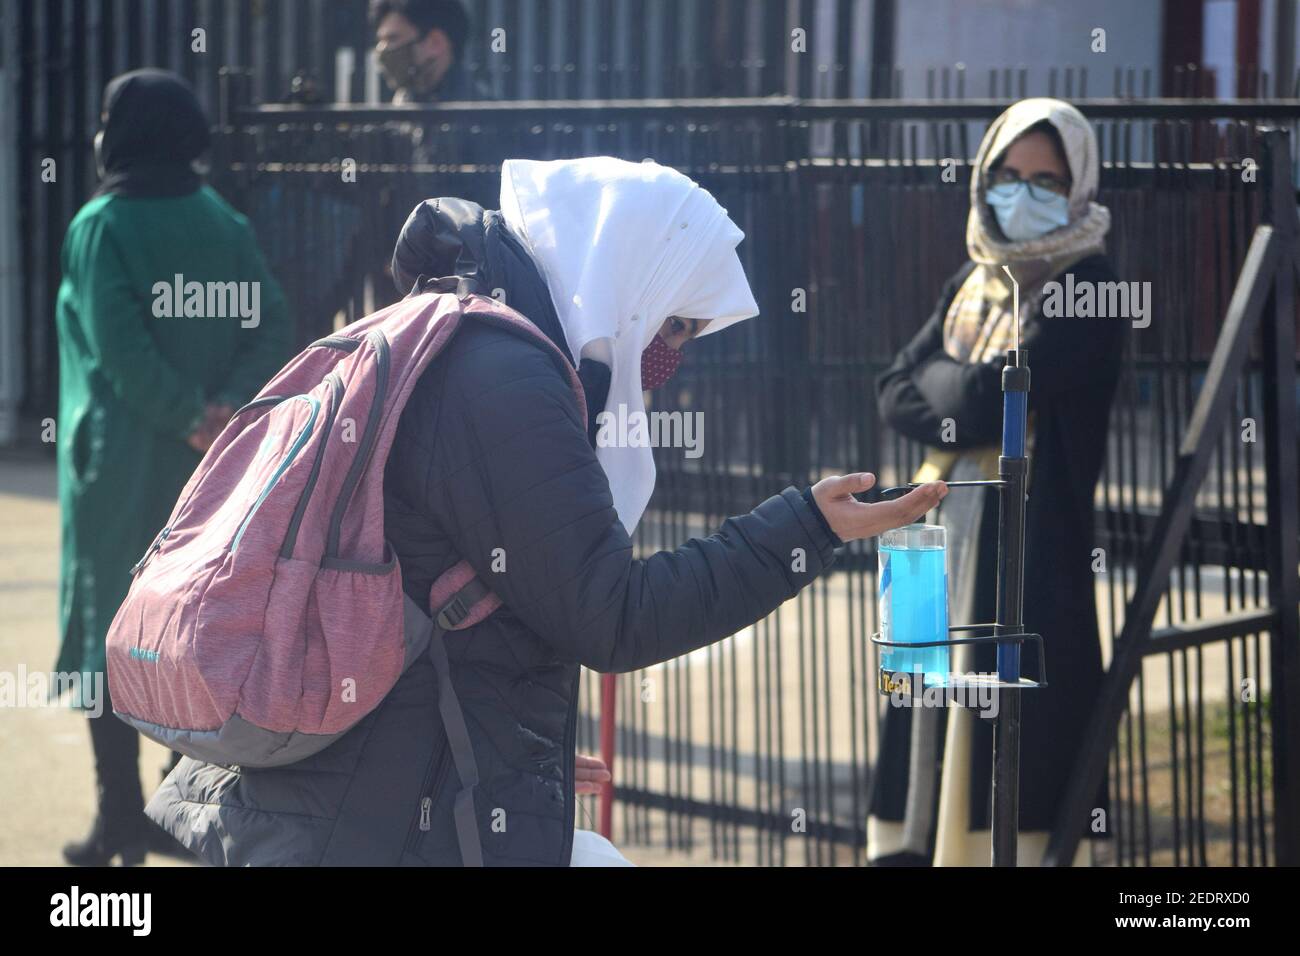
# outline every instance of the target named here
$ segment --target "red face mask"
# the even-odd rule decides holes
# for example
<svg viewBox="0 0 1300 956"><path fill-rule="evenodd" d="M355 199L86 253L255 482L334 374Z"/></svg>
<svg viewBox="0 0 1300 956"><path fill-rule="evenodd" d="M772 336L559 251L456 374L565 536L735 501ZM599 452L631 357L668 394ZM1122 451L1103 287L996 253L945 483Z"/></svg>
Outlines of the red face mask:
<svg viewBox="0 0 1300 956"><path fill-rule="evenodd" d="M653 390L662 386L675 374L683 358L682 352L672 348L657 334L643 352L641 358L641 381L643 390Z"/></svg>

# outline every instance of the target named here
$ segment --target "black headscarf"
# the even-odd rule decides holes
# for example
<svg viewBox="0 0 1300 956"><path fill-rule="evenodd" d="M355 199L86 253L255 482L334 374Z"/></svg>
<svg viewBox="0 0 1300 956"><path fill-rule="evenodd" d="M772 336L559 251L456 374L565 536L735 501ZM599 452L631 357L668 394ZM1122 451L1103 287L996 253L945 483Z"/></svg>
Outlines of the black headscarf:
<svg viewBox="0 0 1300 956"><path fill-rule="evenodd" d="M505 291L505 300L552 341L571 363L572 357L544 278L523 246L507 228L499 211L487 210L463 199L428 199L415 207L402 229L393 252L392 271L398 291L404 294L420 292L426 279L455 275L470 275L476 280L479 293L488 294L499 288ZM583 357L576 368L587 403L588 437L594 447L598 430L597 416L605 407L612 373L608 365Z"/></svg>
<svg viewBox="0 0 1300 956"><path fill-rule="evenodd" d="M156 69L140 69L116 77L106 86L103 103L104 127L97 139L96 152L102 179L96 195L111 194L136 197L171 197L187 195L200 187L200 180L191 163L207 149L210 142L209 123L190 86L178 74Z"/></svg>
<svg viewBox="0 0 1300 956"><path fill-rule="evenodd" d="M504 290L507 302L535 325L573 362L547 287L537 267L518 240L508 231L498 210L485 210L474 202L452 198L424 200L413 209L399 235L392 259L392 272L398 291L407 295L422 279L464 274L475 278L481 293L491 295L497 288Z"/></svg>

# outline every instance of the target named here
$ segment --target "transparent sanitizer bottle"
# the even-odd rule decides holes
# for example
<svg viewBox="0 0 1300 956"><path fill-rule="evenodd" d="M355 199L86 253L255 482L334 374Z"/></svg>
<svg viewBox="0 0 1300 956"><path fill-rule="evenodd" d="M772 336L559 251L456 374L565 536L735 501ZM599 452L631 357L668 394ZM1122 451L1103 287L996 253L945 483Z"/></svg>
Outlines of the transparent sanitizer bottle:
<svg viewBox="0 0 1300 956"><path fill-rule="evenodd" d="M888 642L910 644L948 640L948 598L946 552L946 530L938 525L913 524L886 532L879 538L879 615L881 639ZM910 689L918 674L923 674L922 686L940 686L947 681L950 670L949 646L929 647L881 647L880 670L881 689L887 692Z"/></svg>

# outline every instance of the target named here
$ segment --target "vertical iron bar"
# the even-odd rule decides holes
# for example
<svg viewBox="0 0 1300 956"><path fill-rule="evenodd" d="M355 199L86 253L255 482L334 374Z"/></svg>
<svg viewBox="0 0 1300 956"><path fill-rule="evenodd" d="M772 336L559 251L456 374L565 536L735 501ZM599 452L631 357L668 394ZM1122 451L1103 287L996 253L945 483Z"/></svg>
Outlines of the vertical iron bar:
<svg viewBox="0 0 1300 956"><path fill-rule="evenodd" d="M1300 276L1295 196L1292 184L1289 136L1285 130L1271 129L1261 134L1265 144L1264 182L1266 189L1265 218L1273 227L1279 251L1270 304L1263 321L1265 436L1265 465L1267 488L1268 601L1280 614L1271 641L1271 701L1275 861L1278 866L1300 865L1300 820L1294 810L1300 806L1300 583L1297 579L1297 535L1300 530L1297 496L1297 382L1295 320L1297 280Z"/></svg>

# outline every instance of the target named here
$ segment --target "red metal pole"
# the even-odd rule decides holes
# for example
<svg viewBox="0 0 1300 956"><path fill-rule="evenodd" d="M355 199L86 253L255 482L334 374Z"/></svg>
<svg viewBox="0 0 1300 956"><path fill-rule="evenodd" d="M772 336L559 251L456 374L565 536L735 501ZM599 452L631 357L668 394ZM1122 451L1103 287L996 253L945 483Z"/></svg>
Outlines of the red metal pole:
<svg viewBox="0 0 1300 956"><path fill-rule="evenodd" d="M609 674L601 676L601 758L611 775L611 780L603 786L599 797L598 832L607 839L612 839L612 809L614 793L613 776L614 772L616 709L616 675Z"/></svg>

